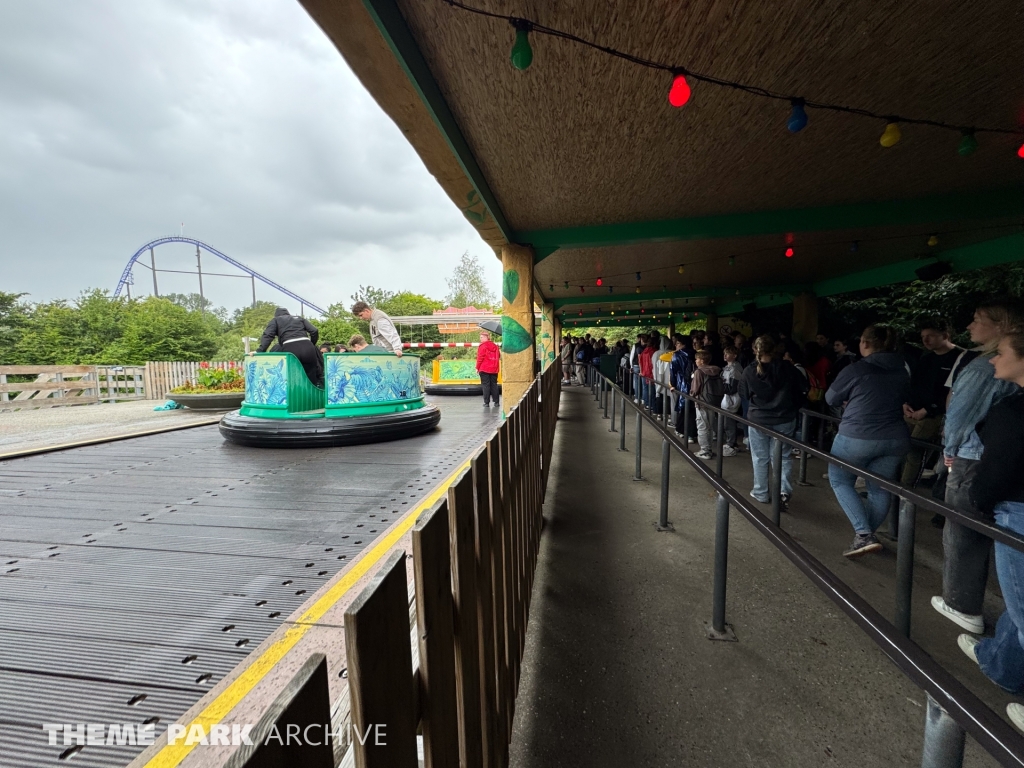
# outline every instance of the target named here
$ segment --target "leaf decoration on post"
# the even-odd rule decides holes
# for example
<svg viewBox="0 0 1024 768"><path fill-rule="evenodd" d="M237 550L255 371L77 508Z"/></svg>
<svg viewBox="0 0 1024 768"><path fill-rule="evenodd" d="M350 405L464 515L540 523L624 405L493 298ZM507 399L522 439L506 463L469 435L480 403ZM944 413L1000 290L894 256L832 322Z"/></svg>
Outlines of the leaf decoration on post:
<svg viewBox="0 0 1024 768"><path fill-rule="evenodd" d="M506 270L503 275L503 294L504 298L509 304L513 303L518 295L520 284L518 272L514 270Z"/></svg>
<svg viewBox="0 0 1024 768"><path fill-rule="evenodd" d="M506 354L514 354L533 348L533 340L528 332L514 319L507 315L503 315L501 320L502 324L502 352Z"/></svg>

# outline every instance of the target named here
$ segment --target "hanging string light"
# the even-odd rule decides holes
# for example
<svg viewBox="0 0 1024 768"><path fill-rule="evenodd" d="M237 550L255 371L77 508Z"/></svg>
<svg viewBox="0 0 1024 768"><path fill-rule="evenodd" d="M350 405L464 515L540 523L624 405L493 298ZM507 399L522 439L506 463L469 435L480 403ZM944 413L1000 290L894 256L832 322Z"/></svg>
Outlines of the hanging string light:
<svg viewBox="0 0 1024 768"><path fill-rule="evenodd" d="M641 280L641 272L639 271L638 270L635 274L636 280L639 281Z"/></svg>
<svg viewBox="0 0 1024 768"><path fill-rule="evenodd" d="M684 274L685 270L685 265L681 264L678 268L678 274Z"/></svg>
<svg viewBox="0 0 1024 768"><path fill-rule="evenodd" d="M978 143L974 135L973 130L965 130L958 146L958 154L964 157L968 156L978 149Z"/></svg>
<svg viewBox="0 0 1024 768"><path fill-rule="evenodd" d="M679 108L685 105L690 98L691 94L691 89L686 79L684 70L679 69L673 72L673 78L668 97L669 103L674 107Z"/></svg>
<svg viewBox="0 0 1024 768"><path fill-rule="evenodd" d="M640 287L638 287L635 289L635 293L639 294L641 291Z"/></svg>
<svg viewBox="0 0 1024 768"><path fill-rule="evenodd" d="M794 249L791 247L787 247L784 252L786 258L792 258L794 255Z"/></svg>
<svg viewBox="0 0 1024 768"><path fill-rule="evenodd" d="M728 262L729 267L735 266L736 261L736 257L734 256L730 256Z"/></svg>
<svg viewBox="0 0 1024 768"><path fill-rule="evenodd" d="M566 290L569 288L569 284L568 281L565 281L564 286Z"/></svg>
<svg viewBox="0 0 1024 768"><path fill-rule="evenodd" d="M598 277L596 280L596 285L599 287L603 285L603 281L601 277Z"/></svg>
<svg viewBox="0 0 1024 768"><path fill-rule="evenodd" d="M871 119L886 120L886 127L880 142L883 147L891 147L900 141L900 130L897 123L928 126L934 128L963 132L964 127L932 119L883 114L844 103L831 103L812 100L793 94L781 93L760 85L730 80L710 74L701 74L683 66L646 59L579 36L566 31L548 27L528 19L504 15L470 5L460 0L441 0L447 5L458 10L509 23L517 30L510 58L514 67L522 72L532 64L533 54L529 39L530 33L543 34L625 60L634 65L669 73L672 77L668 98L670 105L677 108L686 104L691 97L691 80L740 92L750 96L786 102L791 106L786 125L791 132L801 131L808 124L807 109L818 109ZM985 132L1021 136L1023 130L1016 128L983 127L971 129L975 133ZM1016 150L1019 157L1024 158L1024 143Z"/></svg>
<svg viewBox="0 0 1024 768"><path fill-rule="evenodd" d="M585 291L584 286L580 285L580 291L581 293L585 293Z"/></svg>
<svg viewBox="0 0 1024 768"><path fill-rule="evenodd" d="M533 58L533 52L529 40L529 33L533 26L527 19L509 19L516 30L515 41L511 50L510 57L511 63L517 70L524 71L531 65Z"/></svg>
<svg viewBox="0 0 1024 768"><path fill-rule="evenodd" d="M934 247L938 245L939 241L938 237L934 234L928 237L927 244L930 247Z"/></svg>
<svg viewBox="0 0 1024 768"><path fill-rule="evenodd" d="M859 241L854 239L850 245L849 249L851 253L856 253L859 249Z"/></svg>
<svg viewBox="0 0 1024 768"><path fill-rule="evenodd" d="M896 121L889 121L886 125L884 130L879 140L880 146L887 148L894 146L901 140L902 136L899 126Z"/></svg>
<svg viewBox="0 0 1024 768"><path fill-rule="evenodd" d="M791 100L792 109L787 124L787 129L793 133L797 133L803 129L808 124L808 117L805 110L805 100L801 98L795 98Z"/></svg>

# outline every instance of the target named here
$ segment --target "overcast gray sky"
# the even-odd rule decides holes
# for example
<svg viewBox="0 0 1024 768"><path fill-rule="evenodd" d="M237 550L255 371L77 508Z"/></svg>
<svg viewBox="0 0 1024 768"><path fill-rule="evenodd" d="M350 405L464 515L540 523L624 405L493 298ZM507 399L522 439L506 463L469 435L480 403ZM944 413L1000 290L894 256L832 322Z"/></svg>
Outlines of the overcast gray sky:
<svg viewBox="0 0 1024 768"><path fill-rule="evenodd" d="M128 259L144 242L180 231L207 243L322 306L347 299L360 283L444 298L447 277L464 250L479 256L495 294L499 294L500 264L440 188L392 122L385 116L297 0L35 0L0 2L0 289L29 292L32 301L74 296L87 287L114 288ZM248 281L211 277L205 283L207 294L216 303L233 308L248 302ZM194 269L194 247L166 244L157 250L158 267ZM161 291L196 291L195 276L159 275ZM149 270L136 268L134 294L153 291ZM204 269L229 272L226 264L204 260ZM259 297L278 301L271 289L257 287Z"/></svg>

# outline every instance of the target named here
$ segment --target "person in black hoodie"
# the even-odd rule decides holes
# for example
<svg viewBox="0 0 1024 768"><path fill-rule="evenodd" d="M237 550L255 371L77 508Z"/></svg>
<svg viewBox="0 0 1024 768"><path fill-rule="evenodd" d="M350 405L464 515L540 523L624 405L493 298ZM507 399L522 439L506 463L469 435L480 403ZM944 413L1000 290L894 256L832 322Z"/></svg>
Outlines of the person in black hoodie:
<svg viewBox="0 0 1024 768"><path fill-rule="evenodd" d="M319 387L323 387L323 358L316 346L319 335L319 330L304 318L291 315L286 308L279 307L263 332L257 352L265 352L276 337L278 341L271 352L290 352L298 358L310 382Z"/></svg>
<svg viewBox="0 0 1024 768"><path fill-rule="evenodd" d="M890 480L895 480L910 445L909 431L904 419L903 406L910 396L910 377L903 359L897 351L899 338L892 328L872 324L860 336L860 349L863 359L845 368L825 395L827 404L834 407L846 404L841 423L831 450L833 456ZM890 494L867 479L868 499L866 504L855 489L856 474L830 464L828 474L836 498L854 528L855 538L844 556L853 557L882 549L874 534L888 514Z"/></svg>
<svg viewBox="0 0 1024 768"><path fill-rule="evenodd" d="M984 518L994 518L997 525L1019 534L1024 534L1024 393L1024 386L1024 329L1017 329L1001 339L996 353L990 360L995 372L995 378L1018 385L1015 392L1001 400L990 409L980 435L984 448L969 494L973 512ZM980 640L971 634L960 635L957 642L968 656L979 663L982 671L996 684L1013 693L1024 693L1024 552L996 541L995 548L996 568L1006 607L996 626L995 637ZM1024 705L1010 704L1007 709L1008 715L1019 728L1024 729Z"/></svg>
<svg viewBox="0 0 1024 768"><path fill-rule="evenodd" d="M740 381L740 395L749 401L748 420L789 437L795 434L798 413L807 392L806 381L791 363L781 359L783 350L770 336L765 335L756 339L753 346L756 361L746 368ZM760 503L770 502L768 476L773 441L770 432L751 428L747 437L753 467L754 487L749 494ZM792 447L788 444L782 444L782 477L781 498L784 505L788 504L791 493Z"/></svg>

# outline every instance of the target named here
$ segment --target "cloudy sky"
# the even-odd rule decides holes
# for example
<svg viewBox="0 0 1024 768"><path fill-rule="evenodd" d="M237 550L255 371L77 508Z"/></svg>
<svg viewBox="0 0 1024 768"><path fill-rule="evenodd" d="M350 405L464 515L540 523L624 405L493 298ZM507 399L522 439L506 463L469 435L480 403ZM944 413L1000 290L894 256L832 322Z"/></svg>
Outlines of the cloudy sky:
<svg viewBox="0 0 1024 768"><path fill-rule="evenodd" d="M32 301L74 296L87 287L114 288L128 259L144 242L180 231L208 243L321 306L346 299L361 284L444 297L447 277L464 250L479 256L496 295L500 284L499 264L296 0L43 0L0 4L0 290L28 292ZM206 294L217 304L234 307L249 301L248 280L210 277L205 282ZM158 268L195 269L194 247L166 244L157 249ZM196 291L195 276L159 274L161 291ZM153 291L150 271L136 267L134 295ZM209 256L203 270L235 271ZM271 289L257 286L258 297L278 301Z"/></svg>

